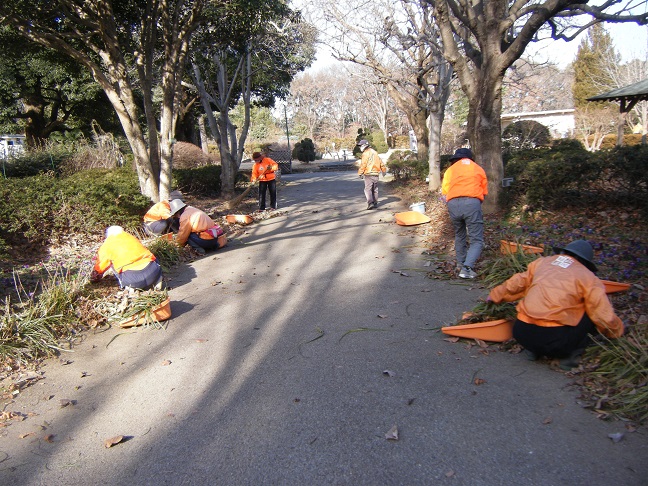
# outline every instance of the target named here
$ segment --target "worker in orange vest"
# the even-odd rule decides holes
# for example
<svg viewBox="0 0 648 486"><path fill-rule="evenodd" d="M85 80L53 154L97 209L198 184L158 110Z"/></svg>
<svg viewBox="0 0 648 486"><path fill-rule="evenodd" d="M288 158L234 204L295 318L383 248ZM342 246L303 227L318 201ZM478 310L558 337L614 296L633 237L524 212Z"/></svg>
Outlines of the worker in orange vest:
<svg viewBox="0 0 648 486"><path fill-rule="evenodd" d="M378 208L378 188L379 176L381 173L385 176L387 168L378 154L377 151L370 147L369 142L363 139L358 142L358 146L362 154L360 166L358 170L358 175L364 178L364 192L367 203L367 210Z"/></svg>
<svg viewBox="0 0 648 486"><path fill-rule="evenodd" d="M555 248L556 255L539 258L530 263L526 271L516 274L505 282L491 290L487 300L495 303L519 301L517 308L517 317L513 329L513 337L524 347L530 360L534 360L541 356L561 358L560 367L567 370L576 366L585 348L590 342L590 335L600 333L609 338L619 338L624 332L624 324L616 314L606 294L605 287L595 274L597 268L593 262L594 254L592 246L586 240L576 240L561 248Z"/></svg>
<svg viewBox="0 0 648 486"><path fill-rule="evenodd" d="M197 208L187 205L179 199L175 199L170 202L170 210L173 217L179 221L179 229L175 238L176 245L182 247L188 243L198 254L204 255L207 250L215 250L224 246L228 242L222 229L203 211Z"/></svg>
<svg viewBox="0 0 648 486"><path fill-rule="evenodd" d="M467 148L459 148L448 160L454 163L445 171L442 183L442 194L446 200L447 206L455 231L455 248L459 278L472 279L477 276L474 266L482 251L484 244L484 235L482 203L488 192L486 174L482 167L474 162L474 156L471 150Z"/></svg>
<svg viewBox="0 0 648 486"><path fill-rule="evenodd" d="M263 155L261 152L254 152L253 155L254 164L252 168L251 181L254 182L259 181L259 210L262 211L266 210L266 191L270 192L270 205L271 209L277 209L276 175L275 173L279 168L277 163L272 159Z"/></svg>
<svg viewBox="0 0 648 486"><path fill-rule="evenodd" d="M160 235L172 232L177 232L178 230L177 220L172 217L170 210L170 200L178 199L184 202L183 194L177 190L170 193L168 200L163 200L157 203L149 209L143 218L143 226L145 231L151 235Z"/></svg>
<svg viewBox="0 0 648 486"><path fill-rule="evenodd" d="M138 238L128 233L120 226L110 226L106 231L106 237L104 242L100 247L94 260L94 265L90 279L93 283L101 280L108 269L112 268L121 288L127 287L144 290L152 288L162 288L162 270L155 257L141 242Z"/></svg>

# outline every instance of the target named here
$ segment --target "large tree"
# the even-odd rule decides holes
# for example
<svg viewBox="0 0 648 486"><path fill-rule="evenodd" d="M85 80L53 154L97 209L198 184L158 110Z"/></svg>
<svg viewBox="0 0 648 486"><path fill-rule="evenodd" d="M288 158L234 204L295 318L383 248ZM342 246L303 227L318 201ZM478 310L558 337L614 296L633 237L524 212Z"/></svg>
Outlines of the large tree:
<svg viewBox="0 0 648 486"><path fill-rule="evenodd" d="M567 0L418 0L434 8L436 21L441 33L444 56L453 66L469 101L468 136L477 160L485 169L489 180L489 195L485 204L485 211L496 210L503 172L501 141L502 83L507 69L522 55L529 44L544 37L556 39L571 40L592 25L603 21L614 22L636 22L644 24L648 21L648 13L634 15L630 10L637 2L629 0L607 0L596 5L581 1Z"/></svg>
<svg viewBox="0 0 648 486"><path fill-rule="evenodd" d="M253 103L259 106L272 107L276 99L288 97L289 85L295 74L311 64L314 54L314 31L306 24L302 22L300 12L291 10L283 0L255 0L230 4L226 12L218 12L206 22L198 37L192 59L192 71L195 87L200 97L212 135L218 144L222 164L221 181L224 194L233 194L237 171L238 173L250 124L250 108ZM242 126L233 125L229 112L240 102L244 105Z"/></svg>
<svg viewBox="0 0 648 486"><path fill-rule="evenodd" d="M181 81L192 34L199 24L207 0L103 0L95 1L73 0L14 0L0 3L0 24L10 25L27 39L65 54L87 69L106 94L117 114L133 153L142 193L154 200L167 197L170 189L172 161L171 143L174 135ZM210 0L211 8L226 8L227 0ZM161 100L158 108L153 97L158 88ZM143 104L145 125L139 120ZM136 92L141 96L141 105Z"/></svg>

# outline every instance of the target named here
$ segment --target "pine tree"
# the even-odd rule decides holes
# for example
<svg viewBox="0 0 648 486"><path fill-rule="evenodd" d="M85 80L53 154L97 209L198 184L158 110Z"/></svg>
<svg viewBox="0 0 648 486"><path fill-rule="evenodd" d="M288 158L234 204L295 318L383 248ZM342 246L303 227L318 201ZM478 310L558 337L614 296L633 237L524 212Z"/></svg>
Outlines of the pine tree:
<svg viewBox="0 0 648 486"><path fill-rule="evenodd" d="M597 24L588 29L588 35L581 42L573 65L574 73L573 93L575 108L582 108L592 104L586 99L612 89L615 85L609 71L606 67L610 63L620 63L620 55L615 51L611 37L602 24Z"/></svg>

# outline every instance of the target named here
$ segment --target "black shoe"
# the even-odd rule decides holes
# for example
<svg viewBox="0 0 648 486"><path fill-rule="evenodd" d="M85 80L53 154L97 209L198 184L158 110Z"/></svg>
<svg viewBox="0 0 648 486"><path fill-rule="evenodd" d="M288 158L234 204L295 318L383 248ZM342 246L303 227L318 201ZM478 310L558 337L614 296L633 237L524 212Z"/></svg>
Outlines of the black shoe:
<svg viewBox="0 0 648 486"><path fill-rule="evenodd" d="M524 349L524 354L528 361L536 361L539 359L539 355L536 353L527 349Z"/></svg>
<svg viewBox="0 0 648 486"><path fill-rule="evenodd" d="M578 367L580 363L582 355L585 350L580 348L571 352L569 356L560 360L559 365L561 369L566 371L570 371L574 368Z"/></svg>
<svg viewBox="0 0 648 486"><path fill-rule="evenodd" d="M373 209L373 205L372 203L368 203L367 208L365 209L369 210Z"/></svg>
<svg viewBox="0 0 648 486"><path fill-rule="evenodd" d="M373 203L373 208L376 209L378 208L378 203L376 202Z"/></svg>

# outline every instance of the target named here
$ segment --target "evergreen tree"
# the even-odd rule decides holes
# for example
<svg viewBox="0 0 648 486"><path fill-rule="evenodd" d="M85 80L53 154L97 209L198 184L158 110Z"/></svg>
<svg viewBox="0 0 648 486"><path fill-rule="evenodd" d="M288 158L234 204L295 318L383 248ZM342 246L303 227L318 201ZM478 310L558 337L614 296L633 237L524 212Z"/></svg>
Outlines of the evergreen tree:
<svg viewBox="0 0 648 486"><path fill-rule="evenodd" d="M609 90L614 89L615 85L609 70L605 68L610 62L620 63L620 55L615 51L611 37L602 24L596 24L589 29L587 37L583 39L578 49L577 55L573 64L574 76L573 93L575 108L583 108L592 104L586 99Z"/></svg>

